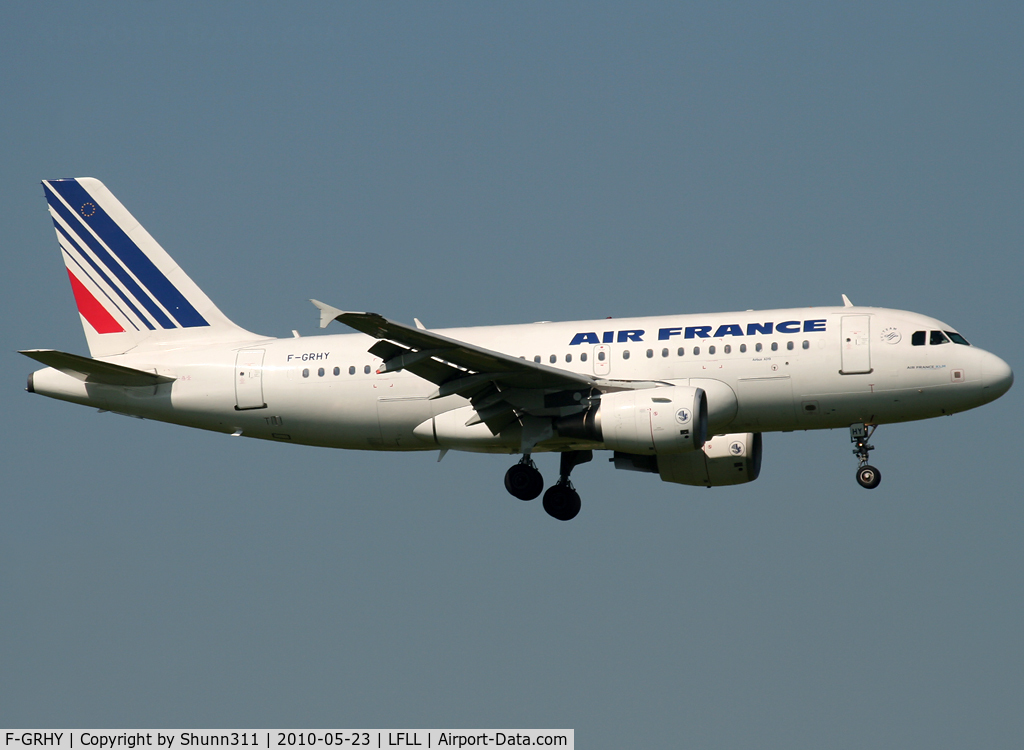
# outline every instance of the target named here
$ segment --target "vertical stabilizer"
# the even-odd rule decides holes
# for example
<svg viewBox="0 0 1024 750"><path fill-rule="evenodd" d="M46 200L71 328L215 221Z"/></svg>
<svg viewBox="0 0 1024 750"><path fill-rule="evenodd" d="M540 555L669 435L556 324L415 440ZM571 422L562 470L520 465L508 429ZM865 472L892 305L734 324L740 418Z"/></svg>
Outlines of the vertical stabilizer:
<svg viewBox="0 0 1024 750"><path fill-rule="evenodd" d="M253 340L260 337L235 325L227 318L101 182L91 177L43 181L47 201L92 357L118 355L134 349L153 349L205 342Z"/></svg>

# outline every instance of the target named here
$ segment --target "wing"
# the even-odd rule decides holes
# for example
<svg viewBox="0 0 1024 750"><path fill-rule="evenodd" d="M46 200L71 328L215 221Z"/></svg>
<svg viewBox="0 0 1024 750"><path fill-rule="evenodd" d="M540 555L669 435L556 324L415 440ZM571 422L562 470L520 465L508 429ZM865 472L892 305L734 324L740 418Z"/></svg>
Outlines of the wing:
<svg viewBox="0 0 1024 750"><path fill-rule="evenodd" d="M526 413L538 415L560 413L565 409L581 408L581 404L598 383L594 378L519 358L389 320L376 313L343 311L315 300L310 300L321 312L321 327L326 327L331 321L336 320L379 340L368 351L384 360L378 372L409 371L437 385L438 389L430 398L458 395L470 399L477 413L467 424L485 423L494 434Z"/></svg>

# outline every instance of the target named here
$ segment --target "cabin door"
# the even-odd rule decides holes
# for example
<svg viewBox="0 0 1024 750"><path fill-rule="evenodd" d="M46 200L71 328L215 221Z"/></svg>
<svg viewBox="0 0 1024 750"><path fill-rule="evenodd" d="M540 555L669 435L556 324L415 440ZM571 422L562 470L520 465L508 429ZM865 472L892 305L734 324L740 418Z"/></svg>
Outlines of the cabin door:
<svg viewBox="0 0 1024 750"><path fill-rule="evenodd" d="M855 374L868 373L872 371L870 359L870 315L850 315L842 317L841 328L841 341L842 361L841 374Z"/></svg>
<svg viewBox="0 0 1024 750"><path fill-rule="evenodd" d="M265 408L262 380L264 355L266 351L261 350L245 350L239 351L236 358L235 375L236 410L243 410Z"/></svg>

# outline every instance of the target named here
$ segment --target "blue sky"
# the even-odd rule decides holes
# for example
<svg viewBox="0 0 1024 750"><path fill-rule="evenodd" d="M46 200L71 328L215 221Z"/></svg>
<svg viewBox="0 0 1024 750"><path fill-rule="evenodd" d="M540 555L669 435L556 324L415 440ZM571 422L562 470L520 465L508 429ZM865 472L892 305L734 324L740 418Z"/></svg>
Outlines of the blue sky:
<svg viewBox="0 0 1024 750"><path fill-rule="evenodd" d="M1024 629L1019 386L993 405L947 419L881 428L873 441L884 484L871 494L857 487L846 431L766 435L763 475L750 486L709 490L667 485L596 460L573 473L585 509L568 525L503 492L504 457L346 453L272 445L113 416L25 394L25 347L87 352L38 180L83 175L102 179L230 318L262 334L317 333L313 299L436 327L839 303L842 292L859 304L909 309L938 317L1024 372L1019 343L1024 149L1024 14L1015 3L773 4L118 4L10 4L0 31L0 182L4 219L2 403L8 418L0 543L0 724L51 726L355 726L574 727L582 747L1017 747L1024 730ZM556 460L539 458L549 479Z"/></svg>

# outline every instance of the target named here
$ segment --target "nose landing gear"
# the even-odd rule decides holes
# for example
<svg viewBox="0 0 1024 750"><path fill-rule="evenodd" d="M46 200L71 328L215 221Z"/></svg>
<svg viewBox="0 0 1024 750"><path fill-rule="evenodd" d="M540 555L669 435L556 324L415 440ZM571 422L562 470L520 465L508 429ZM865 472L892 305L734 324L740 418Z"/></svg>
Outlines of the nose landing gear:
<svg viewBox="0 0 1024 750"><path fill-rule="evenodd" d="M859 459L859 467L856 474L857 482L866 489L874 489L880 484L881 475L878 469L868 464L869 452L875 448L868 443L878 425L867 425L858 423L850 426L851 441L856 446L852 453Z"/></svg>

